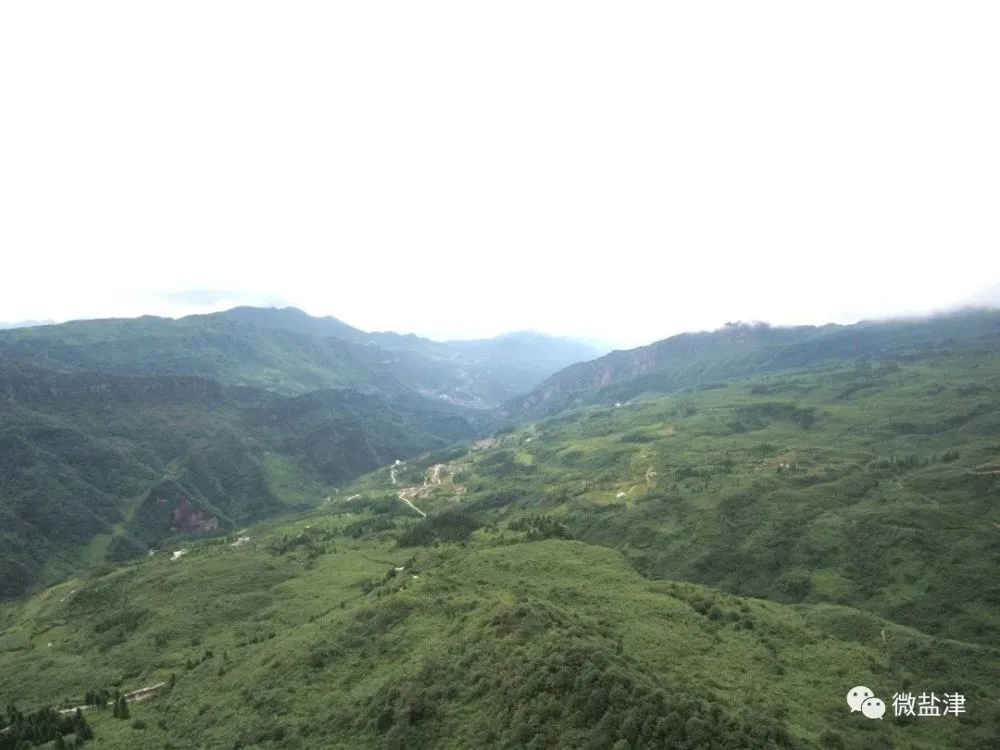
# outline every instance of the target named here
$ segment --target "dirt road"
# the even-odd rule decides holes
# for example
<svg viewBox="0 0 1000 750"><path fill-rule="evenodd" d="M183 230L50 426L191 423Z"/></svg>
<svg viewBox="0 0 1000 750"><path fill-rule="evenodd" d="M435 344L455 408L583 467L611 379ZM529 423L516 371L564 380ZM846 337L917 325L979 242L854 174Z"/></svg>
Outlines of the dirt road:
<svg viewBox="0 0 1000 750"><path fill-rule="evenodd" d="M415 506L403 492L399 492L399 499L401 500L411 508L421 515L421 516L426 518L427 514Z"/></svg>
<svg viewBox="0 0 1000 750"><path fill-rule="evenodd" d="M127 693L123 696L127 702L136 702L146 700L153 697L153 693L167 684L166 682L162 682L155 685L149 686ZM82 705L76 707L65 709L60 709L59 714L64 715L74 713L78 710L87 710L95 706ZM113 706L114 701L108 701L107 706Z"/></svg>

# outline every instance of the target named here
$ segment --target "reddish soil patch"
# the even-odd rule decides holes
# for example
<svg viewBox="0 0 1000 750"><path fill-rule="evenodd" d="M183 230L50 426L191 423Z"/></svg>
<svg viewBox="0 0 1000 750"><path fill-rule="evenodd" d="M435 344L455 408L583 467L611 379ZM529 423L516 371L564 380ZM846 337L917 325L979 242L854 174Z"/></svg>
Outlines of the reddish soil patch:
<svg viewBox="0 0 1000 750"><path fill-rule="evenodd" d="M199 509L194 507L186 497L182 496L178 505L173 511L171 528L175 531L194 532L217 530L218 526L218 519L209 516Z"/></svg>

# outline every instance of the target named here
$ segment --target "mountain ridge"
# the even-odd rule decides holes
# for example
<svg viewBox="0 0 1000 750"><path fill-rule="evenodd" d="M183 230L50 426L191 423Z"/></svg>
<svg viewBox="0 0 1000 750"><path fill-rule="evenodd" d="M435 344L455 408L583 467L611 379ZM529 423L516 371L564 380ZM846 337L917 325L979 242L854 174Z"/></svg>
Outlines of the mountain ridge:
<svg viewBox="0 0 1000 750"><path fill-rule="evenodd" d="M588 347L539 334L450 343L394 334L368 334L331 317L315 318L296 308L237 307L218 313L192 315L177 319L148 316L68 322L56 325L0 331L0 359L57 371L101 371L132 375L168 374L210 377L230 385L261 386L289 394L320 388L344 387L393 393L405 389L484 411L527 389L563 366L593 353Z"/></svg>
<svg viewBox="0 0 1000 750"><path fill-rule="evenodd" d="M644 393L662 393L786 369L821 366L855 358L893 353L914 356L913 347L974 347L983 342L994 343L1000 335L1000 311L978 307L936 316L816 326L776 327L766 323L732 323L714 331L686 332L631 350L617 350L592 361L576 363L552 375L533 390L504 404L493 413L501 419L513 420L539 417L577 406L596 403L612 403L633 398Z"/></svg>

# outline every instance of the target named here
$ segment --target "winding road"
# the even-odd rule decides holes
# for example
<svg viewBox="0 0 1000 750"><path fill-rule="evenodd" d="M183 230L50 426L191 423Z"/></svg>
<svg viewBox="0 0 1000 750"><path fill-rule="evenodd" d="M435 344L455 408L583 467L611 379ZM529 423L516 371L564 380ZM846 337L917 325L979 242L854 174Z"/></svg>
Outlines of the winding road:
<svg viewBox="0 0 1000 750"><path fill-rule="evenodd" d="M427 514L415 506L404 493L405 491L399 493L399 499L401 500L411 508L422 516L426 518Z"/></svg>
<svg viewBox="0 0 1000 750"><path fill-rule="evenodd" d="M167 684L166 682L162 682L155 685L144 687L130 692L123 695L126 701L133 702L145 700L151 697L154 692ZM63 715L74 713L78 710L85 710L95 707L87 705L82 705L71 708L58 710L60 714ZM114 700L107 702L107 706L113 706Z"/></svg>
<svg viewBox="0 0 1000 750"><path fill-rule="evenodd" d="M418 487L408 487L403 489L398 492L399 499L422 517L426 518L427 514L415 505L411 500L411 496L416 495L422 498L431 485L442 485L441 474L444 464L438 464L433 466L429 472L425 473L422 486ZM397 484L396 465L390 466L390 480L391 484Z"/></svg>

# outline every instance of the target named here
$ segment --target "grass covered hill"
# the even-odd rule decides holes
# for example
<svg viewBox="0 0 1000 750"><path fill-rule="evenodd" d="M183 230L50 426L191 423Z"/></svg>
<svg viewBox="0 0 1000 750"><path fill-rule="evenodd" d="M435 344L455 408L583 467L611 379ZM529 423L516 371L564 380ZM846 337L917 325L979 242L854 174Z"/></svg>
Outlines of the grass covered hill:
<svg viewBox="0 0 1000 750"><path fill-rule="evenodd" d="M221 317L194 316L177 320L147 316L138 318L82 321L0 332L0 361L64 372L100 372L129 376L172 375L211 378L229 385L250 385L293 394L321 388L355 387L383 377L383 373L359 356L354 345L336 339L322 340L291 331L263 330L255 326Z"/></svg>
<svg viewBox="0 0 1000 750"><path fill-rule="evenodd" d="M235 547L227 540L197 543L178 561L159 555L100 577L65 582L18 606L0 607L0 694L25 715L43 706L73 707L92 692L122 693L161 684L150 701L131 703L127 718L115 718L110 709L86 711L96 748L543 748L996 748L996 649L933 637L837 604L793 606L736 596L693 584L646 580L612 549L570 540L531 538L530 534L484 527L462 543L423 547L400 546L398 532L358 532L371 511L349 515L340 508L289 525L252 528L249 541ZM871 721L848 711L845 692L860 683L886 695L905 686L939 693L963 690L969 712L958 718Z"/></svg>
<svg viewBox="0 0 1000 750"><path fill-rule="evenodd" d="M228 389L211 379L176 376L133 377L102 374L65 374L5 366L0 371L0 595L7 596L85 565L134 557L177 533L220 532L278 512L311 507L322 501L332 487L393 460L452 443L471 434L470 424L458 409L410 393L392 397L329 389L292 398L249 387Z"/></svg>
<svg viewBox="0 0 1000 750"><path fill-rule="evenodd" d="M790 603L827 603L856 607L940 636L987 644L1000 643L1000 447L1000 361L992 351L927 356L911 362L872 359L841 368L752 378L702 389L687 389L669 398L638 399L618 407L589 407L508 432L496 444L450 462L442 475L449 481L417 505L426 512L454 508L452 498L479 523L537 513L560 522L574 538L620 550L647 577L695 581L742 595Z"/></svg>
<svg viewBox="0 0 1000 750"><path fill-rule="evenodd" d="M530 390L551 374L569 365L594 358L602 352L587 344L531 332L514 332L487 339L444 341L434 341L411 334L404 335L392 332L366 332L348 325L333 317L313 317L295 308L272 309L268 308L239 307L228 311L202 316L206 319L221 319L247 323L266 330L293 332L325 341L331 339L356 344L355 354L372 367L383 367L402 383L424 395L438 397L454 403L477 408L489 408Z"/></svg>
<svg viewBox="0 0 1000 750"><path fill-rule="evenodd" d="M441 342L390 333L366 333L331 317L315 318L295 308L236 308L223 312L172 319L148 316L132 319L93 320L0 331L0 361L64 372L105 372L129 376L176 375L212 378L226 385L255 386L294 396L318 389L347 388L385 395L409 391L478 409L487 409L531 388L558 369L598 354L588 346L536 334L516 334L478 341Z"/></svg>
<svg viewBox="0 0 1000 750"><path fill-rule="evenodd" d="M834 366L863 357L910 361L957 352L995 352L1000 350L1000 310L968 310L919 320L877 321L846 325L775 327L764 324L728 324L718 331L680 334L637 349L613 352L595 360L574 364L552 375L530 392L511 400L498 410L498 417L518 419L536 418L583 405L616 403L646 393L669 393L687 387L728 381L732 379L802 369Z"/></svg>

